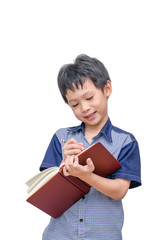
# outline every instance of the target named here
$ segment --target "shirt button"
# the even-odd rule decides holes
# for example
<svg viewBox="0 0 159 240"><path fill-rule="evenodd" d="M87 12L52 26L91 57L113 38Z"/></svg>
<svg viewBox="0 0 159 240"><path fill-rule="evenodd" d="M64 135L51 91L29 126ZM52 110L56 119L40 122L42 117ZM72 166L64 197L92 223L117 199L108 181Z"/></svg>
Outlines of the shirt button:
<svg viewBox="0 0 159 240"><path fill-rule="evenodd" d="M82 196L82 199L85 199L85 196Z"/></svg>
<svg viewBox="0 0 159 240"><path fill-rule="evenodd" d="M83 222L83 219L78 220L81 222Z"/></svg>

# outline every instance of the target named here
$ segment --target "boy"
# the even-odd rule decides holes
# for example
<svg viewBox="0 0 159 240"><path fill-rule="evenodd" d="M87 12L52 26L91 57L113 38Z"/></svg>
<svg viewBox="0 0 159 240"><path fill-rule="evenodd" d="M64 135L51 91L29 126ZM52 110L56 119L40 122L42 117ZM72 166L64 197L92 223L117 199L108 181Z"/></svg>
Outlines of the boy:
<svg viewBox="0 0 159 240"><path fill-rule="evenodd" d="M79 126L62 129L59 129L54 135L48 148L44 159L41 165L40 170L50 167L60 165L63 160L65 164L63 171L66 176L70 175L78 177L88 183L91 187L90 192L83 197L57 219L51 219L43 234L43 240L72 240L80 239L85 240L122 240L121 232L123 223L123 210L121 201L126 194L129 188L133 188L141 185L140 170L140 159L138 145L133 135L113 126L108 116L108 99L112 91L111 83L109 75L104 65L98 60L85 55L79 55L76 59L74 64L69 64L62 67L58 75L58 85L61 93L64 100L71 108L76 117L82 122ZM92 160L87 158L87 165L83 166L79 165L77 154L97 141L99 141L109 150L122 165L122 167L110 176L106 178L98 176L93 173L94 167ZM61 138L67 141L64 144L61 140Z"/></svg>

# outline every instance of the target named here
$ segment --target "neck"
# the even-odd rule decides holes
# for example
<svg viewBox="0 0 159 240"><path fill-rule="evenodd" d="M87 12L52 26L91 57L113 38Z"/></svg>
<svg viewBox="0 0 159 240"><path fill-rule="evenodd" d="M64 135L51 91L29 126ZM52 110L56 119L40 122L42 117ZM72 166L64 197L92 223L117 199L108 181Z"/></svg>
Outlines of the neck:
<svg viewBox="0 0 159 240"><path fill-rule="evenodd" d="M85 136L87 139L90 144L91 142L93 137L95 137L101 130L104 126L108 120L108 115L107 115L100 124L96 125L86 125L85 123Z"/></svg>

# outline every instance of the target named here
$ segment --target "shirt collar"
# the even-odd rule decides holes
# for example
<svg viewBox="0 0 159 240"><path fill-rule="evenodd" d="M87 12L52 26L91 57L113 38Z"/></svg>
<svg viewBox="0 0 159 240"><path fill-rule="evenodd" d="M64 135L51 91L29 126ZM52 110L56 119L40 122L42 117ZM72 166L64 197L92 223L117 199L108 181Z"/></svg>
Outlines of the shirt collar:
<svg viewBox="0 0 159 240"><path fill-rule="evenodd" d="M103 128L102 128L100 132L103 133L103 134L106 138L108 141L112 142L111 132L112 126L112 124L109 117L106 123Z"/></svg>
<svg viewBox="0 0 159 240"><path fill-rule="evenodd" d="M112 124L109 117L106 123L102 129L101 130L99 134L102 133L109 142L112 142L111 132L112 126ZM72 132L76 132L81 130L83 133L84 135L84 129L85 127L83 122L78 126L68 128L68 131Z"/></svg>
<svg viewBox="0 0 159 240"><path fill-rule="evenodd" d="M79 126L71 127L70 126L67 130L71 132L76 132L80 130L82 130L82 131L84 135L84 129L85 129L83 121Z"/></svg>

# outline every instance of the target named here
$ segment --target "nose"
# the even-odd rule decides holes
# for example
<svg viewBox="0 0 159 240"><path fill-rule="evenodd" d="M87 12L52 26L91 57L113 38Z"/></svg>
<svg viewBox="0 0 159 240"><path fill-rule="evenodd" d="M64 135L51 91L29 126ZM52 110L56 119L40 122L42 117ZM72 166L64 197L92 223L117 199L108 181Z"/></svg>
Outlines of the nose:
<svg viewBox="0 0 159 240"><path fill-rule="evenodd" d="M88 111L90 108L89 104L87 103L89 102L84 102L82 103L81 104L81 110L83 113Z"/></svg>

